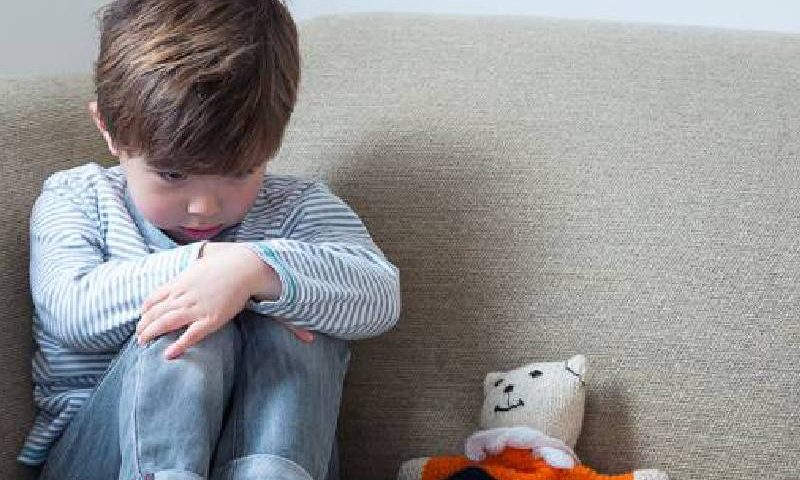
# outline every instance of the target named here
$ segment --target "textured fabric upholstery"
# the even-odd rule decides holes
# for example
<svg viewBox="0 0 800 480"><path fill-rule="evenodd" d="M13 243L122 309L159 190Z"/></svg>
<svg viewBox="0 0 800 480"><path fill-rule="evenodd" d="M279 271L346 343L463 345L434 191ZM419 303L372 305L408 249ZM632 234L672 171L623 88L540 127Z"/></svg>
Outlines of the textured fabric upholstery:
<svg viewBox="0 0 800 480"><path fill-rule="evenodd" d="M356 343L341 416L343 479L393 479L402 459L460 451L463 440L477 427L482 399L481 382L485 372L585 353L592 371L583 430L576 450L581 459L599 471L612 473L647 467L666 469L675 479L775 478L797 479L800 336L800 213L800 39L798 35L515 17L471 17L412 14L369 14L323 17L302 23L303 77L299 101L281 152L269 169L324 180L361 215L375 239L402 272L403 312L398 327L385 336ZM3 314L0 356L5 397L0 415L0 478L28 478L13 460L32 419L29 372L31 307L27 291L27 223L30 206L48 172L93 160L111 161L85 110L93 92L89 74L0 80L0 153L2 176L0 310Z"/></svg>

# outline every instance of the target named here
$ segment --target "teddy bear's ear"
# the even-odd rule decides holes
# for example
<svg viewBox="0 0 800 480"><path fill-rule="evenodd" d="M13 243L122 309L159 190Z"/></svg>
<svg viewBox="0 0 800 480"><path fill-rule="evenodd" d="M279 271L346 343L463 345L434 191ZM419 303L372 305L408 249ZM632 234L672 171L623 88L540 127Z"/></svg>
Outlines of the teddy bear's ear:
<svg viewBox="0 0 800 480"><path fill-rule="evenodd" d="M580 377L583 382L588 382L589 377L588 370L588 361L584 355L579 354L574 356L567 361L567 365L569 369Z"/></svg>
<svg viewBox="0 0 800 480"><path fill-rule="evenodd" d="M486 393L490 391L495 387L495 383L503 377L503 372L490 372L485 376L484 385L484 392Z"/></svg>

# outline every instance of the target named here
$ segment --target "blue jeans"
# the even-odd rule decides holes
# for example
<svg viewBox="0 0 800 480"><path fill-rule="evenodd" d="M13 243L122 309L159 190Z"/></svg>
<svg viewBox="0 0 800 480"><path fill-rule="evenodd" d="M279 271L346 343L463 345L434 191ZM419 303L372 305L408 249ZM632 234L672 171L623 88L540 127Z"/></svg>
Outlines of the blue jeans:
<svg viewBox="0 0 800 480"><path fill-rule="evenodd" d="M284 326L270 318L247 310L173 360L165 360L162 353L185 329L164 335L141 347L132 336L112 362L93 393L50 451L38 480L234 480L276 479L329 480L339 478L335 435L343 382L351 354L347 341L316 333L313 343L303 343Z"/></svg>

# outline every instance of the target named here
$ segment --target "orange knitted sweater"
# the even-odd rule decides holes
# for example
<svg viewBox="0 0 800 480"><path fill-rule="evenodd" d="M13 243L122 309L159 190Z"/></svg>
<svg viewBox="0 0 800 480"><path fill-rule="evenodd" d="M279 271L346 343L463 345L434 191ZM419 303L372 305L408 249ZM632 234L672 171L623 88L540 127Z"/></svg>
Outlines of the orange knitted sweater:
<svg viewBox="0 0 800 480"><path fill-rule="evenodd" d="M442 456L430 458L423 467L422 480L445 480L468 467L478 467L497 480L634 480L633 473L618 475L602 475L583 465L579 465L569 469L559 469L551 466L542 459L531 454L530 449L522 449L506 448L501 454L488 457L480 462L474 462L463 456Z"/></svg>

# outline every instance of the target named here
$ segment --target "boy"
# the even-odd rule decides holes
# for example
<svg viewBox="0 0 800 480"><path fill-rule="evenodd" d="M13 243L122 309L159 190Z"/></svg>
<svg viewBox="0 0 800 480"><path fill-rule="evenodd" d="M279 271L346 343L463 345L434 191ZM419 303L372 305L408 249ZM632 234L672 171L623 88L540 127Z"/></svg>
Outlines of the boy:
<svg viewBox="0 0 800 480"><path fill-rule="evenodd" d="M35 310L33 371L38 418L17 460L28 465L44 465L40 479L320 479L336 477L335 429L343 380L349 359L348 340L378 335L394 327L400 308L398 271L375 246L359 217L322 184L287 176L264 176L265 163L276 154L294 105L300 75L296 28L285 6L277 0L117 0L105 7L95 77L97 100L90 104L92 118L120 165L106 169L94 163L54 173L47 179L31 213L31 288Z"/></svg>

